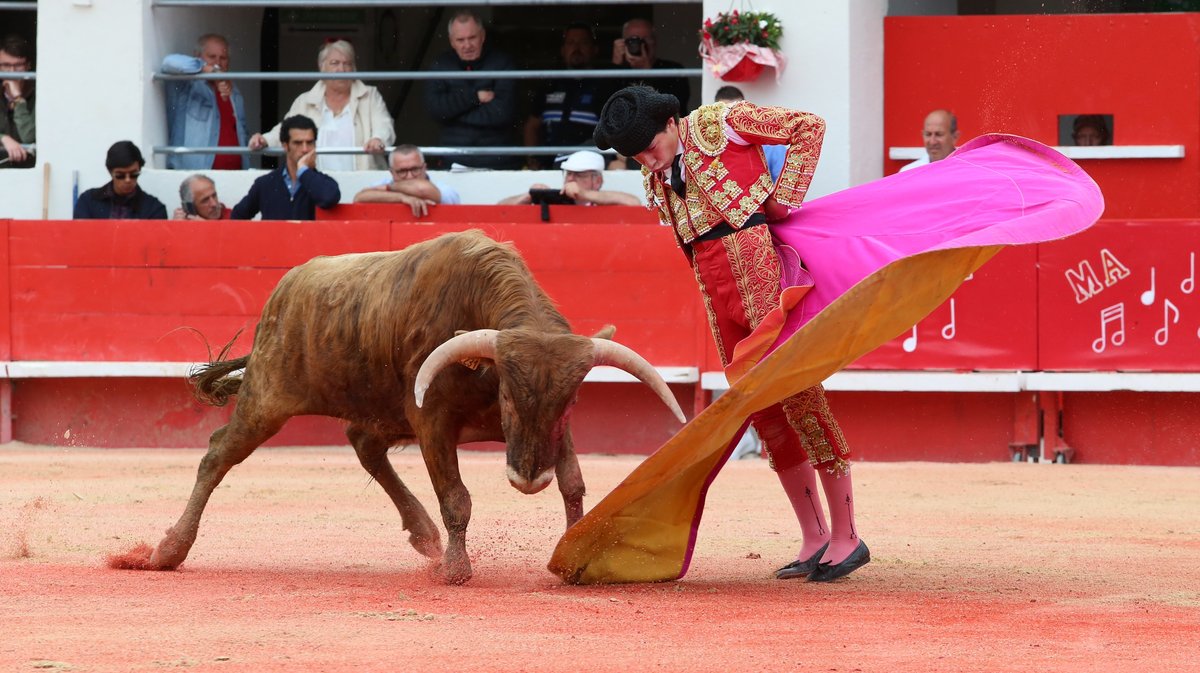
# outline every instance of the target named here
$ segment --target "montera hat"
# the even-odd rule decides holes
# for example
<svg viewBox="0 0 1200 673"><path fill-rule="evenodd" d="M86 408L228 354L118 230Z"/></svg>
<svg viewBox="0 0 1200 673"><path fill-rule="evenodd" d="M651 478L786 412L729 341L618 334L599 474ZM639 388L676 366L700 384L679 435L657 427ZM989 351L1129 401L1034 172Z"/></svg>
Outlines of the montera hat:
<svg viewBox="0 0 1200 673"><path fill-rule="evenodd" d="M662 130L668 119L679 115L680 101L673 95L659 92L646 85L627 86L613 94L603 106L593 137L598 148L602 150L614 149L624 156L631 157L645 150L658 132Z"/></svg>

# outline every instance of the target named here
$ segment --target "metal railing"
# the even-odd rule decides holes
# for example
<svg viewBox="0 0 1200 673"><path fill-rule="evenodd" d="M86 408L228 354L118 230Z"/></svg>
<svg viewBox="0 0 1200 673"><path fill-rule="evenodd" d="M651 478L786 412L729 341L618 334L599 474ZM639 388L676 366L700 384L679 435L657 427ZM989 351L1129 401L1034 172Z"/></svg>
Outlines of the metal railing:
<svg viewBox="0 0 1200 673"><path fill-rule="evenodd" d="M34 71L0 71L0 80L6 80L10 79L19 80L36 80L38 74Z"/></svg>
<svg viewBox="0 0 1200 673"><path fill-rule="evenodd" d="M643 78L648 79L679 77L699 77L705 71L701 68L675 68L634 70L626 69L529 70L426 71L364 71L342 72L234 72L183 74L154 73L153 79L161 81L202 80L210 81L235 80L313 81L320 80L373 80L378 81L456 79L549 79L559 77L567 77L573 79L596 78L627 79Z"/></svg>
<svg viewBox="0 0 1200 673"><path fill-rule="evenodd" d="M550 155L569 154L576 151L587 150L599 152L595 146L505 146L471 147L428 146L419 148L424 156L454 157L459 156L507 156ZM244 147L194 147L157 145L153 147L153 154L172 155L207 154L280 156L284 154L284 147L271 147L258 150L254 150ZM323 147L315 149L318 155L355 155L368 154L362 147ZM395 147L387 147L385 151L389 154ZM615 154L611 150L606 154Z"/></svg>
<svg viewBox="0 0 1200 673"><path fill-rule="evenodd" d="M574 5L595 4L596 0L152 0L152 7L285 7L289 8L328 7L394 7L459 6L528 6L551 5ZM623 5L646 4L644 0L603 0L605 5ZM701 4L699 0L656 0L654 4Z"/></svg>
<svg viewBox="0 0 1200 673"><path fill-rule="evenodd" d="M37 11L37 2L0 2L0 11L10 10Z"/></svg>

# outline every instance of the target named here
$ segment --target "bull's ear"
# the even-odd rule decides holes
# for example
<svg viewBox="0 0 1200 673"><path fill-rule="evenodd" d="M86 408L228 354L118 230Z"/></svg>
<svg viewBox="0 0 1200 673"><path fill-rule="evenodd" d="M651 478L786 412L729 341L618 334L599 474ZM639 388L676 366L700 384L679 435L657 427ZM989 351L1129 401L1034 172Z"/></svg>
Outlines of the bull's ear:
<svg viewBox="0 0 1200 673"><path fill-rule="evenodd" d="M615 334L616 328L614 325L609 324L601 328L592 338L611 340Z"/></svg>

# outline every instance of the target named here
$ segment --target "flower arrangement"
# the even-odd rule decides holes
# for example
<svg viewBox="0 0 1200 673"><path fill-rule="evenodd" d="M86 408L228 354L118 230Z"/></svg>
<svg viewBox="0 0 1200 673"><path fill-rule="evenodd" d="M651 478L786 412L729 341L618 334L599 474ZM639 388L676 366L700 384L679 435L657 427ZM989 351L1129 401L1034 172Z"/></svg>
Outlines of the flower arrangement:
<svg viewBox="0 0 1200 673"><path fill-rule="evenodd" d="M741 12L734 10L717 14L716 18L706 18L700 33L700 55L709 66L715 76L727 81L749 81L758 77L766 66L774 67L777 82L786 62L779 43L783 33L781 22L773 13L752 11Z"/></svg>
<svg viewBox="0 0 1200 673"><path fill-rule="evenodd" d="M716 19L706 18L701 34L702 39L706 33L713 43L719 46L729 46L741 43L746 43L775 50L780 49L779 40L782 36L782 24L773 13L750 11L742 13L735 9L730 12L717 13Z"/></svg>

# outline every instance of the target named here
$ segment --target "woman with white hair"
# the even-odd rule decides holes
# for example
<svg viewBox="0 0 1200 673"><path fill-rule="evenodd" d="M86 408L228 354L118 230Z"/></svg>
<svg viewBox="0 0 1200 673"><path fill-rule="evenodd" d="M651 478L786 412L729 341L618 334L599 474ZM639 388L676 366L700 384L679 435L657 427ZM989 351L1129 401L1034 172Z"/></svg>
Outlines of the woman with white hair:
<svg viewBox="0 0 1200 673"><path fill-rule="evenodd" d="M317 145L318 152L317 167L321 172L360 170L386 170L385 148L395 141L393 120L378 89L357 79L326 79L317 82L313 88L297 97L284 118L301 115L311 118L319 129ZM356 70L355 50L345 39L326 43L317 55L320 72L352 72ZM267 133L254 135L249 142L250 149L281 146L278 124ZM368 155L336 155L319 153L322 147L362 147Z"/></svg>

